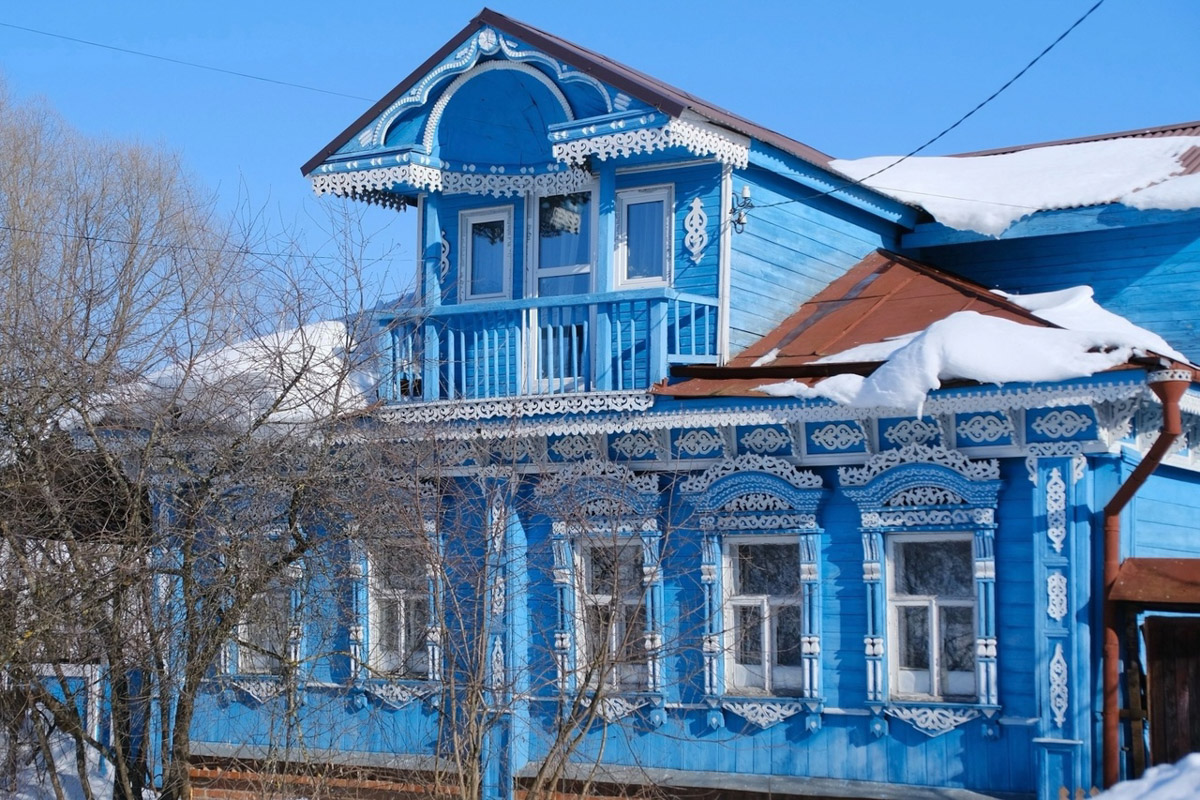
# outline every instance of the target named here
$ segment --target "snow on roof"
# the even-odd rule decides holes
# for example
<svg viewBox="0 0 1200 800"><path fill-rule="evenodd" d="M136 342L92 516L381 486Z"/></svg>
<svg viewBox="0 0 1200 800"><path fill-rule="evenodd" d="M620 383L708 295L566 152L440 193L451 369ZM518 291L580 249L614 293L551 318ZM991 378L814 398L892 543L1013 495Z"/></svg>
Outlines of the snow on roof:
<svg viewBox="0 0 1200 800"><path fill-rule="evenodd" d="M1140 209L1182 210L1200 207L1200 176L1185 174L1184 158L1200 147L1199 136L1166 136L1159 138L1128 138L1054 145L994 155L963 157L912 157L895 164L899 157L891 156L833 160L830 165L842 173L900 201L915 204L927 210L939 222L951 228L998 236L1020 218L1038 211L1117 203Z"/></svg>
<svg viewBox="0 0 1200 800"><path fill-rule="evenodd" d="M773 396L824 397L854 407L885 407L920 413L928 393L946 381L958 379L994 383L1058 381L1087 376L1127 363L1131 357L1148 351L1186 362L1186 358L1158 336L1097 305L1091 287L1083 286L1061 291L1026 295L1002 294L1007 299L1060 328L1039 327L971 311L955 312L917 332L882 342L866 344L820 359L825 363L872 360L883 360L883 364L866 378L855 374L838 374L810 386L793 380L756 387L760 391Z"/></svg>
<svg viewBox="0 0 1200 800"><path fill-rule="evenodd" d="M1146 771L1142 778L1119 783L1097 796L1097 800L1192 800L1200 796L1200 753L1191 753L1174 764L1157 766Z"/></svg>

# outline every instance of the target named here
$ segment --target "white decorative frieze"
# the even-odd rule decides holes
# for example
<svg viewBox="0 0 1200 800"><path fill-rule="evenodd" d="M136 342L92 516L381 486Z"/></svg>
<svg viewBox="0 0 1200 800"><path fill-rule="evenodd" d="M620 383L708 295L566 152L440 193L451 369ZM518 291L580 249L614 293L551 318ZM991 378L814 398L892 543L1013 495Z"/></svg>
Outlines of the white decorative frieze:
<svg viewBox="0 0 1200 800"><path fill-rule="evenodd" d="M247 678L231 679L228 684L248 699L260 705L284 694L287 688L283 681L274 677L268 678Z"/></svg>
<svg viewBox="0 0 1200 800"><path fill-rule="evenodd" d="M708 243L709 239L706 229L708 221L701 198L697 196L693 200L684 221L685 236L684 244L691 256L691 260L695 263L699 262Z"/></svg>
<svg viewBox="0 0 1200 800"><path fill-rule="evenodd" d="M817 528L816 515L805 513L786 513L774 514L705 515L700 518L701 528L733 531L813 530Z"/></svg>
<svg viewBox="0 0 1200 800"><path fill-rule="evenodd" d="M884 710L887 715L909 723L919 731L931 737L944 734L965 723L980 717L981 713L978 709L935 706L909 706L891 706Z"/></svg>
<svg viewBox="0 0 1200 800"><path fill-rule="evenodd" d="M699 429L690 430L678 437L676 445L681 455L692 456L706 456L720 450L723 446L723 441L721 437L707 430Z"/></svg>
<svg viewBox="0 0 1200 800"><path fill-rule="evenodd" d="M958 435L977 445L991 444L1001 439L1012 436L1014 428L1008 416L997 413L987 413L969 417L959 422L956 430Z"/></svg>
<svg viewBox="0 0 1200 800"><path fill-rule="evenodd" d="M399 709L415 701L423 699L432 693L433 687L426 686L420 687L407 684L390 682L368 681L363 684L362 689L365 694L387 707L394 709Z"/></svg>
<svg viewBox="0 0 1200 800"><path fill-rule="evenodd" d="M493 616L500 617L504 615L506 604L506 579L501 575L496 575L493 579L491 591L491 611Z"/></svg>
<svg viewBox="0 0 1200 800"><path fill-rule="evenodd" d="M1068 595L1067 591L1068 581L1062 572L1056 570L1047 577L1047 614L1060 623L1068 614Z"/></svg>
<svg viewBox="0 0 1200 800"><path fill-rule="evenodd" d="M884 438L894 445L900 446L912 444L926 444L938 438L941 432L939 426L921 419L908 419L899 422L887 428L884 433Z"/></svg>
<svg viewBox="0 0 1200 800"><path fill-rule="evenodd" d="M568 435L559 439L550 446L550 450L564 460L572 461L581 459L587 456L598 456L596 445L592 437L581 435Z"/></svg>
<svg viewBox="0 0 1200 800"><path fill-rule="evenodd" d="M654 437L648 433L640 431L635 431L623 435L615 439L612 444L613 450L627 459L634 458L642 458L654 454L657 448L657 444Z"/></svg>
<svg viewBox="0 0 1200 800"><path fill-rule="evenodd" d="M1074 458L1082 455L1082 444L1078 441L1057 441L1055 442L1041 442L1031 443L1026 446L1026 457L1025 462L1030 481L1034 485L1038 485L1037 464L1037 458L1054 458L1069 457ZM1083 473L1082 468L1086 464L1081 464L1076 470L1074 479L1076 483Z"/></svg>
<svg viewBox="0 0 1200 800"><path fill-rule="evenodd" d="M865 486L873 479L884 472L902 464L913 463L935 464L955 471L972 481L990 481L999 479L999 463L996 459L984 460L972 460L956 450L915 444L885 451L873 457L861 467L839 467L839 481L845 486Z"/></svg>
<svg viewBox="0 0 1200 800"><path fill-rule="evenodd" d="M898 492L885 501L885 505L895 507L964 504L964 499L954 492L943 487L926 485L912 488Z"/></svg>
<svg viewBox="0 0 1200 800"><path fill-rule="evenodd" d="M1094 424L1090 416L1070 409L1056 409L1037 416L1031 424L1031 429L1042 435L1055 439L1071 438L1088 429Z"/></svg>
<svg viewBox="0 0 1200 800"><path fill-rule="evenodd" d="M865 511L860 514L861 527L873 529L889 527L915 527L957 525L993 525L994 510L990 508L968 508L966 509L920 509L889 511Z"/></svg>
<svg viewBox="0 0 1200 800"><path fill-rule="evenodd" d="M646 705L647 701L642 699L632 700L619 696L607 696L602 698L597 702L596 709L597 714L605 723L612 724L629 715Z"/></svg>
<svg viewBox="0 0 1200 800"><path fill-rule="evenodd" d="M1054 653L1049 665L1049 683L1050 691L1049 695L1050 707L1055 725L1060 729L1064 727L1069 704L1068 673L1068 667L1061 642L1056 643Z"/></svg>
<svg viewBox="0 0 1200 800"><path fill-rule="evenodd" d="M1066 485L1059 468L1052 468L1046 486L1046 505L1047 535L1056 553L1061 553L1067 537L1066 514Z"/></svg>
<svg viewBox="0 0 1200 800"><path fill-rule="evenodd" d="M503 641L500 637L496 637L493 641L490 657L490 686L493 691L498 691L502 690L506 682L506 670Z"/></svg>
<svg viewBox="0 0 1200 800"><path fill-rule="evenodd" d="M843 423L832 423L813 430L809 437L812 442L827 450L840 450L855 446L864 441L866 437L860 426Z"/></svg>
<svg viewBox="0 0 1200 800"><path fill-rule="evenodd" d="M519 196L529 193L540 195L566 194L578 191L590 183L592 177L585 170L573 168L541 173L512 173L503 168L481 170L472 164L464 171L454 171L413 163L403 163L393 165L331 173L309 175L314 193L318 196L326 194L348 197L375 192L392 191L399 186L411 191L450 194L488 195L496 197Z"/></svg>
<svg viewBox="0 0 1200 800"><path fill-rule="evenodd" d="M740 472L761 472L773 475L786 481L798 489L818 489L823 487L821 479L816 473L800 470L788 462L780 458L751 453L747 453L734 458L726 459L702 473L689 478L680 484L680 491L685 494L698 494L704 492L718 480L729 475Z"/></svg>
<svg viewBox="0 0 1200 800"><path fill-rule="evenodd" d="M764 729L783 721L803 711L805 707L799 702L746 701L726 701L721 704L722 708L744 719L750 723Z"/></svg>
<svg viewBox="0 0 1200 800"><path fill-rule="evenodd" d="M777 428L767 427L760 427L752 430L741 437L741 444L752 452L767 454L773 453L791 444L790 436Z"/></svg>
<svg viewBox="0 0 1200 800"><path fill-rule="evenodd" d="M1110 447L1129 436L1131 432L1133 418L1144 400L1141 396L1132 396L1127 398L1099 403L1095 407L1100 437L1106 446Z"/></svg>
<svg viewBox="0 0 1200 800"><path fill-rule="evenodd" d="M556 142L552 145L553 157L560 162L570 164L583 164L591 156L604 160L681 147L699 157L713 156L720 162L744 169L748 164L749 147L748 143L705 123L674 119L659 127L644 127L632 130L612 132L571 141ZM651 120L647 117L637 120L640 125Z"/></svg>

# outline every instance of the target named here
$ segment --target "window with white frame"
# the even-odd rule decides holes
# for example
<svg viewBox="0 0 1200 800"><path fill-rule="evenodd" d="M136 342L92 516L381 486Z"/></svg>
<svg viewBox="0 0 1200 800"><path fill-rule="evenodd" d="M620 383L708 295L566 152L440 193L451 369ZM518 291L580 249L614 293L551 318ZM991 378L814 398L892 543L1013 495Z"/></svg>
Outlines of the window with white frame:
<svg viewBox="0 0 1200 800"><path fill-rule="evenodd" d="M728 690L733 693L799 695L803 687L802 637L803 633L801 573L799 543L797 539L736 537L725 544L726 598L724 611L728 654L726 671Z"/></svg>
<svg viewBox="0 0 1200 800"><path fill-rule="evenodd" d="M594 258L593 216L595 211L594 192L590 190L568 194L545 196L538 199L537 206L535 260L536 295L544 297L588 293L591 289L591 265Z"/></svg>
<svg viewBox="0 0 1200 800"><path fill-rule="evenodd" d="M624 286L655 285L669 283L673 236L673 193L671 185L663 185L617 191L616 260L618 284Z"/></svg>
<svg viewBox="0 0 1200 800"><path fill-rule="evenodd" d="M913 699L959 701L975 701L977 696L975 661L976 629L976 591L972 534L893 534L888 537L888 607L891 648L890 671L891 693L894 699Z"/></svg>
<svg viewBox="0 0 1200 800"><path fill-rule="evenodd" d="M463 211L460 215L461 253L460 271L463 298L469 300L501 299L510 298L513 254L512 232L513 222L513 210L510 206Z"/></svg>
<svg viewBox="0 0 1200 800"><path fill-rule="evenodd" d="M237 656L237 671L242 674L265 675L282 675L290 654L294 617L293 594L295 586L295 579L288 578L277 581L254 597L249 603L238 627Z"/></svg>
<svg viewBox="0 0 1200 800"><path fill-rule="evenodd" d="M368 580L370 604L368 635L370 644L368 662L373 671L394 676L425 678L429 672L427 641L430 618L429 580L424 559L414 552L390 548L384 552L372 553L368 560Z"/></svg>
<svg viewBox="0 0 1200 800"><path fill-rule="evenodd" d="M645 643L647 622L643 573L643 546L640 538L624 538L611 541L586 543L582 548L580 607L583 627L582 658L577 667L581 674L591 676L593 683L602 683L614 688L641 689L646 687L648 659Z"/></svg>

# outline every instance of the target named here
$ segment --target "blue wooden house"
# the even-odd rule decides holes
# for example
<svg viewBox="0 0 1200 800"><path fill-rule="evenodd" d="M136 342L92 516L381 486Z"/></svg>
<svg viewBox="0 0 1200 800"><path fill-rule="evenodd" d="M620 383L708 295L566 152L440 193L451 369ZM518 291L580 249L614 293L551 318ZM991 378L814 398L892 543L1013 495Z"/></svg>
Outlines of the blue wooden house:
<svg viewBox="0 0 1200 800"><path fill-rule="evenodd" d="M1200 407L1191 360L1200 360L1192 305L1200 296L1200 209L1146 210L1113 202L1035 211L996 237L946 227L925 210L848 179L826 155L557 37L486 10L303 166L315 190L415 215L420 249L417 299L378 314L381 405L354 440L434 445L439 459L411 484L433 509L395 532L474 561L483 580L468 614L479 682L468 682L445 619L460 569L420 569L420 559L350 547L325 588L338 598L336 647L316 648L312 624L246 629L270 654L232 652L201 700L192 745L197 795L230 797L252 774L305 758L345 771L336 792L415 791L439 771L462 772L462 753L446 743L475 685L489 725L469 755L480 771L479 796L505 798L550 788L599 795L657 789L685 797L1073 797L1162 758L1187 725L1166 679L1145 687L1142 667L1185 671L1196 645L1188 616L1154 616L1154 609L1194 612L1200 482L1194 450ZM955 374L910 408L840 402L815 387L868 381L889 359L872 347L966 312L1029 336L1064 332L1013 298L988 291L1043 292L1091 283L1099 302L1179 348L1090 348L1106 367L1062 378L992 382ZM286 715L278 663L305 663ZM303 591L299 577L272 602L294 610ZM1146 132L1155 141L1200 133L1195 124ZM1135 625L1150 614L1162 634L1143 643ZM447 544L451 518L469 542Z"/></svg>

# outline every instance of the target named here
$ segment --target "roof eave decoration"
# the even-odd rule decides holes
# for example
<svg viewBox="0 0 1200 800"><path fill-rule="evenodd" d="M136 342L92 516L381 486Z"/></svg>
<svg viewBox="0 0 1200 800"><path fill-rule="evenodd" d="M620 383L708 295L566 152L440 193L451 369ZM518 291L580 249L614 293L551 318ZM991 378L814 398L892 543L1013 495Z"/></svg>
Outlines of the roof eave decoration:
<svg viewBox="0 0 1200 800"><path fill-rule="evenodd" d="M695 114L686 111L678 118L664 114L639 112L602 119L585 120L572 127L557 126L550 134L556 161L579 166L592 156L602 160L671 149L678 146L699 157L714 157L718 162L745 169L749 161L750 139L712 124Z"/></svg>

